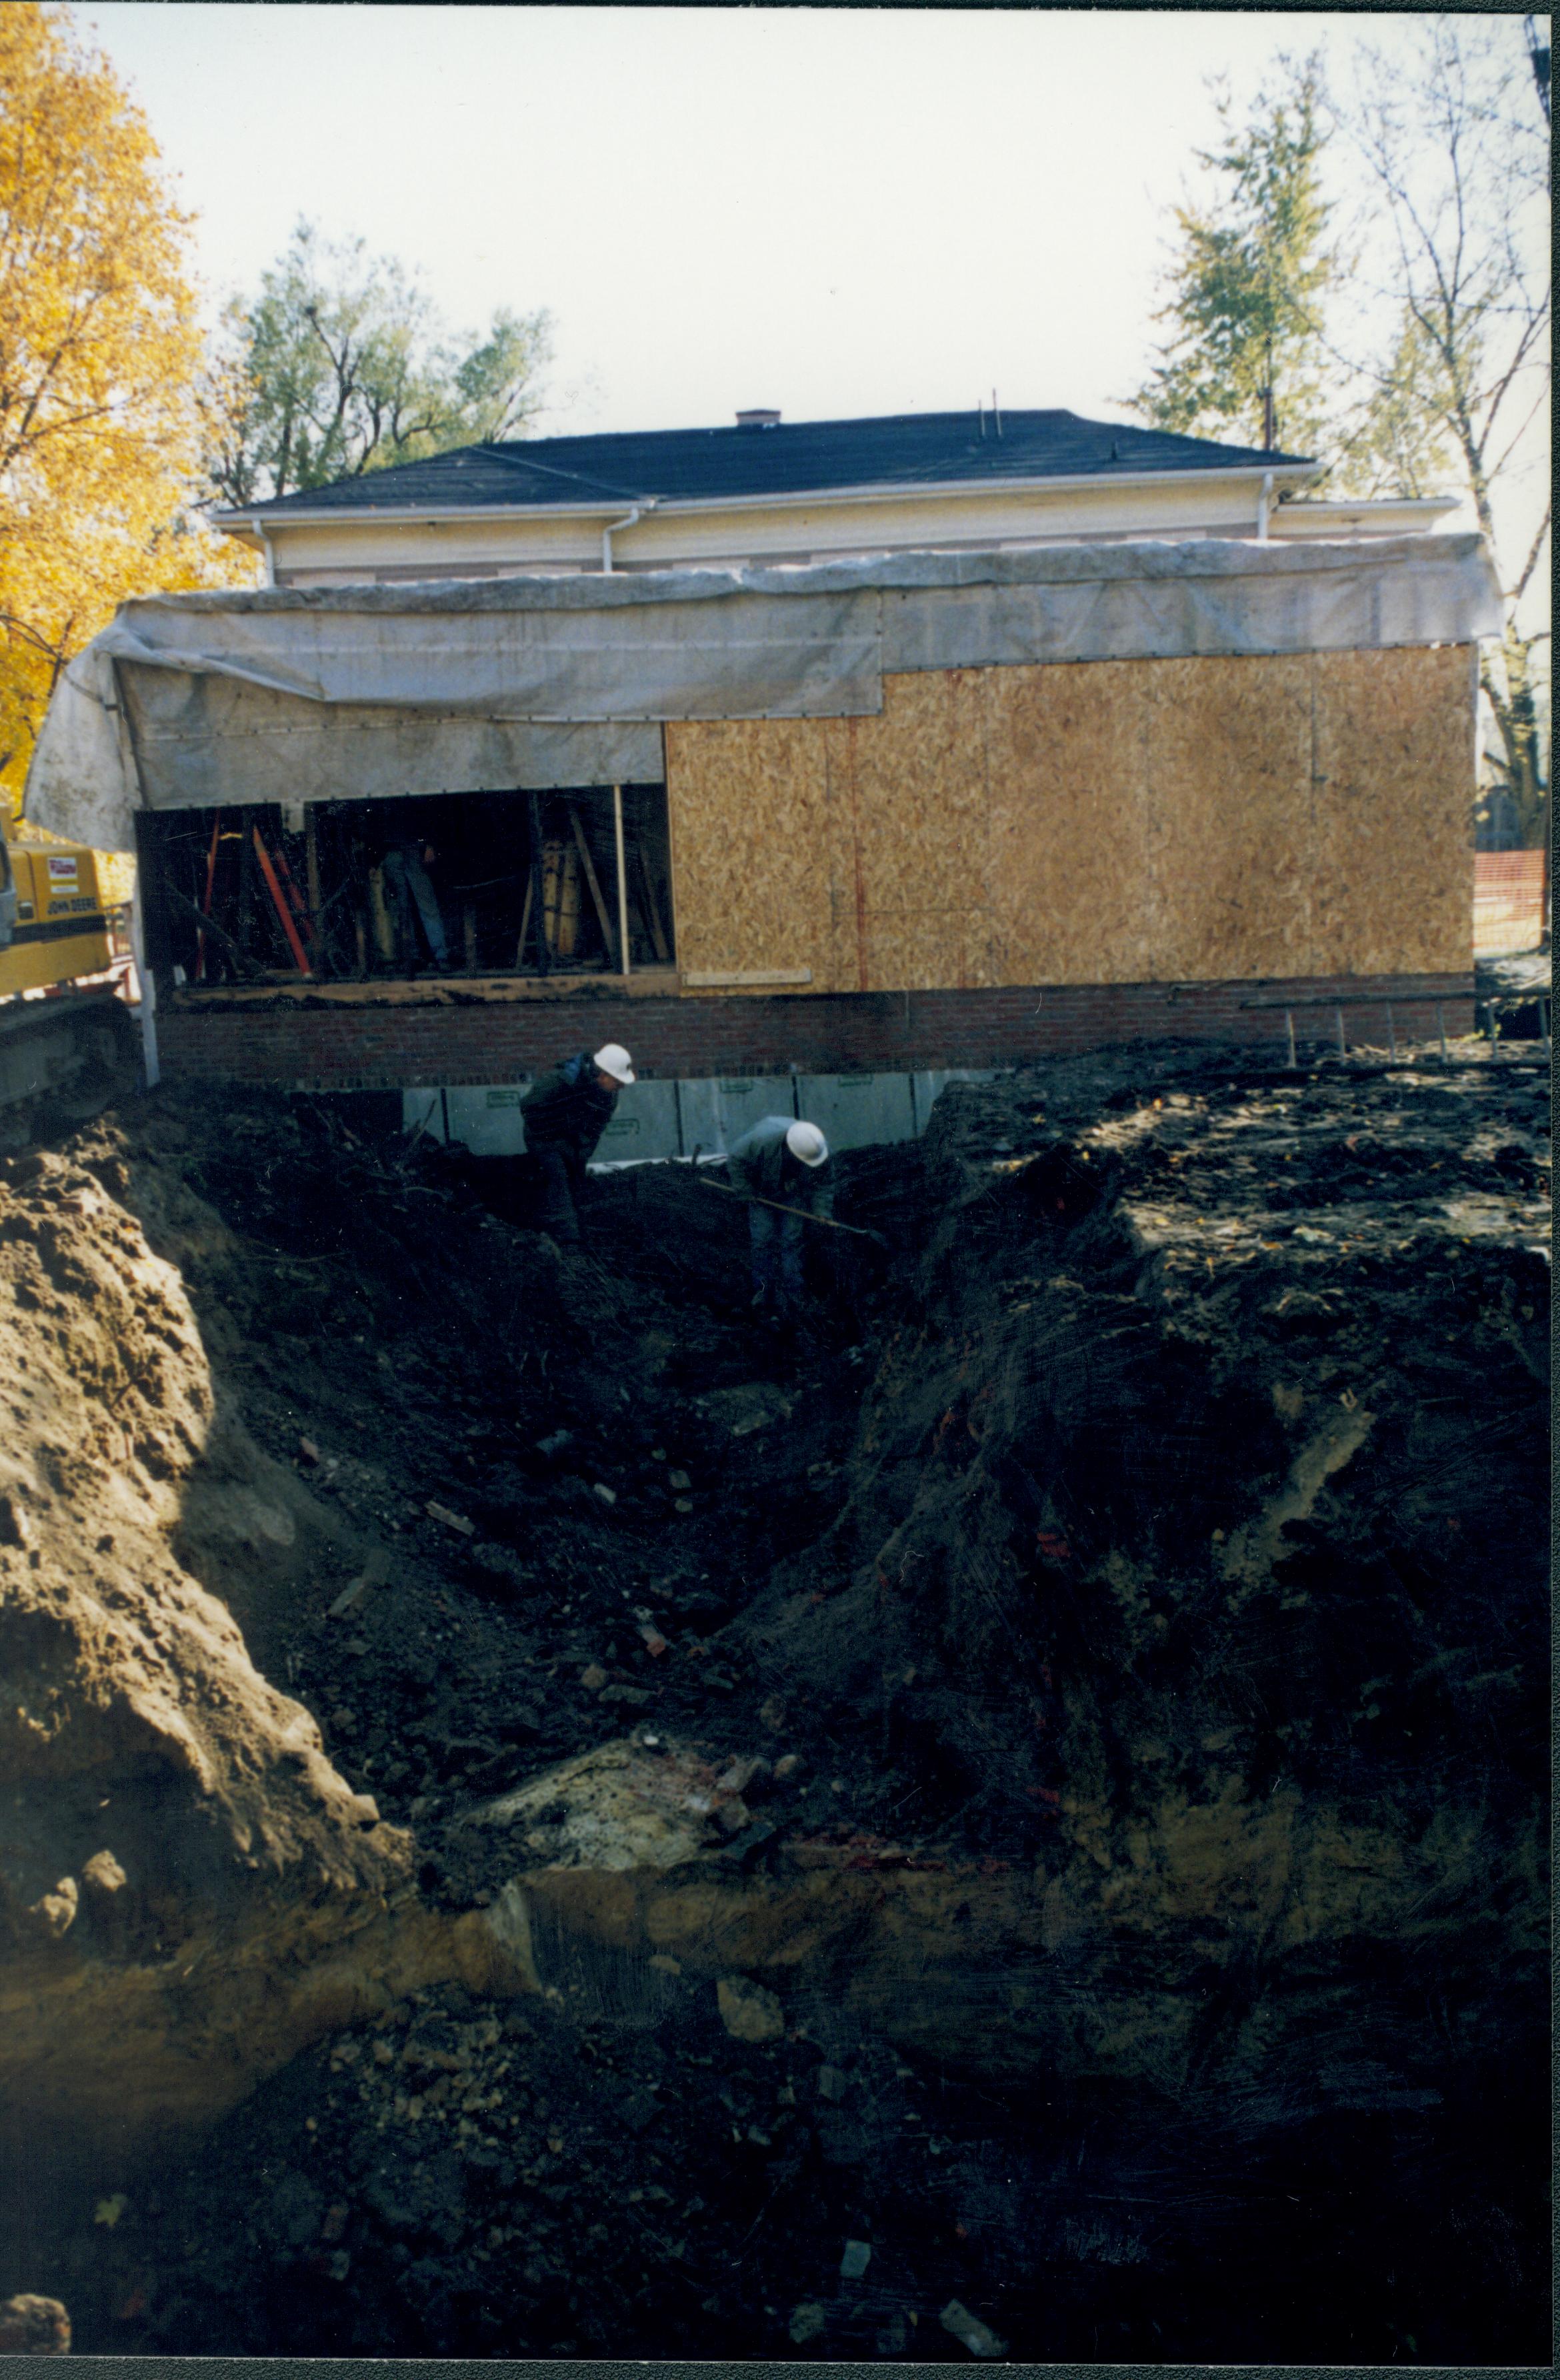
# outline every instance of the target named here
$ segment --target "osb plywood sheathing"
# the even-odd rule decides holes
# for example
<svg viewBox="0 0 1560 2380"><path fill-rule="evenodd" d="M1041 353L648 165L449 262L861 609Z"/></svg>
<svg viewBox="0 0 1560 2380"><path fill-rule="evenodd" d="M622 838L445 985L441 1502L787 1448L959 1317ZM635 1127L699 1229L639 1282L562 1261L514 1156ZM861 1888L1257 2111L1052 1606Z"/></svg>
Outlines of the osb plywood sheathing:
<svg viewBox="0 0 1560 2380"><path fill-rule="evenodd" d="M1143 663L1105 662L1016 667L982 673L988 786L987 880L1002 983L1068 984L1147 979L1152 965L1145 892L1152 862L1152 820L1147 771L1148 713Z"/></svg>
<svg viewBox="0 0 1560 2380"><path fill-rule="evenodd" d="M829 866L834 979L862 990L869 990L869 951L858 767L859 720L849 717L824 732L829 806Z"/></svg>
<svg viewBox="0 0 1560 2380"><path fill-rule="evenodd" d="M806 720L669 723L666 729L668 801L674 850L678 964L686 972L811 971L813 990L834 989L827 852L828 831L825 750L820 722Z"/></svg>
<svg viewBox="0 0 1560 2380"><path fill-rule="evenodd" d="M1456 970L1469 965L1469 844L1472 777L1467 650L1449 649L1048 665L988 672L989 886L1002 942L1002 981L1013 983L1211 980L1326 973Z"/></svg>
<svg viewBox="0 0 1560 2380"><path fill-rule="evenodd" d="M1310 920L1304 791L1310 766L1310 656L1263 657L1255 668L1240 658L1207 657L1145 663L1151 846L1145 890L1145 937L1152 962L1149 979L1176 981L1293 976L1310 971Z"/></svg>
<svg viewBox="0 0 1560 2380"><path fill-rule="evenodd" d="M1465 970L1472 965L1473 692L1469 648L1451 646L1331 653L1315 657L1312 783L1313 971L1367 973Z"/></svg>
<svg viewBox="0 0 1560 2380"><path fill-rule="evenodd" d="M883 714L865 719L680 725L666 731L682 964L690 968L810 967L814 991L1274 978L1318 973L1458 970L1470 964L1471 678L1466 648L1061 664L888 676Z"/></svg>
<svg viewBox="0 0 1560 2380"><path fill-rule="evenodd" d="M859 917L864 949L862 988L876 990L981 987L993 982L993 929L987 882L987 819L990 802L984 729L984 672L954 671L885 676L884 712L847 723L858 839Z"/></svg>

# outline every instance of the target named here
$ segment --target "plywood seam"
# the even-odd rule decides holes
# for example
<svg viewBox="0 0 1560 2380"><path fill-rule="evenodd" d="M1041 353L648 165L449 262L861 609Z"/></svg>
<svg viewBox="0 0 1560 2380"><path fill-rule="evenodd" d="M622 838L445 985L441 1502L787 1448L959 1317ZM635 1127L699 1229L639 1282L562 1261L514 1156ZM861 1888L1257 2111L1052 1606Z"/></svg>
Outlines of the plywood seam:
<svg viewBox="0 0 1560 2380"><path fill-rule="evenodd" d="M860 828L858 764L858 721L852 716L847 722L847 764L848 768L858 960L859 989L864 992L869 987L869 950L863 860Z"/></svg>
<svg viewBox="0 0 1560 2380"><path fill-rule="evenodd" d="M1316 877L1319 859L1320 826L1318 805L1318 775L1319 755L1317 720L1318 698L1318 656L1310 655L1308 672L1308 708L1309 750L1307 826L1304 851L1304 945L1308 966L1314 966L1318 950L1316 910Z"/></svg>
<svg viewBox="0 0 1560 2380"><path fill-rule="evenodd" d="M1145 910L1151 929L1156 925L1161 888L1160 838L1153 764L1153 715L1155 700L1155 681L1151 677L1144 681L1145 697L1139 710L1140 745L1140 766L1148 832ZM1150 980L1159 980L1158 965L1150 964Z"/></svg>
<svg viewBox="0 0 1560 2380"><path fill-rule="evenodd" d="M671 795L671 758L669 750L667 726L663 722L661 729L663 783L666 791L667 860L666 899L672 953L676 954L680 949L677 915L677 886L678 871L676 841L675 809Z"/></svg>
<svg viewBox="0 0 1560 2380"><path fill-rule="evenodd" d="M984 797L981 811L981 909L986 943L981 977L989 984L996 972L993 946L993 911L991 907L991 713L981 686L981 698L977 704L977 724L981 744L981 792Z"/></svg>

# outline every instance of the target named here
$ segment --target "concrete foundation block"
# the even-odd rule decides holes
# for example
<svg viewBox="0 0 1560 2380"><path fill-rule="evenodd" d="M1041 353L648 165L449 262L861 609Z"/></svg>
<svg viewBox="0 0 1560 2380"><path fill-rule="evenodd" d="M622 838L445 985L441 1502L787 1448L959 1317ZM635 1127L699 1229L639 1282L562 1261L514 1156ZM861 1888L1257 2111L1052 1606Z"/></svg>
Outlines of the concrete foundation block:
<svg viewBox="0 0 1560 2380"><path fill-rule="evenodd" d="M735 1140L769 1114L796 1115L793 1079L788 1075L754 1077L717 1077L681 1082L678 1086L683 1154L690 1158L696 1146L707 1153L725 1153Z"/></svg>
<svg viewBox="0 0 1560 2380"><path fill-rule="evenodd" d="M894 1144L923 1133L937 1094L951 1081L989 1081L993 1070L957 1069L919 1073L805 1076L777 1075L640 1081L623 1091L596 1153L597 1165L619 1164L723 1154L750 1127L767 1115L803 1116L822 1126L833 1150ZM401 1094L404 1131L466 1147L475 1156L496 1157L524 1153L525 1135L520 1102L530 1083L524 1077L506 1085L409 1089Z"/></svg>
<svg viewBox="0 0 1560 2380"><path fill-rule="evenodd" d="M488 1157L518 1155L525 1149L525 1134L519 1103L530 1085L525 1081L502 1086L450 1087L444 1095L448 1139L465 1145L473 1155Z"/></svg>
<svg viewBox="0 0 1560 2380"><path fill-rule="evenodd" d="M608 1123L596 1150L594 1162L599 1165L671 1159L681 1154L677 1088L675 1082L640 1080L620 1092L613 1120Z"/></svg>
<svg viewBox="0 0 1560 2380"><path fill-rule="evenodd" d="M419 1088L402 1091L402 1128L408 1135L419 1135L444 1142L445 1137L444 1103L445 1094L441 1089Z"/></svg>
<svg viewBox="0 0 1560 2380"><path fill-rule="evenodd" d="M822 1127L832 1151L899 1142L915 1137L917 1126L909 1075L897 1074L802 1076L797 1078L798 1113Z"/></svg>

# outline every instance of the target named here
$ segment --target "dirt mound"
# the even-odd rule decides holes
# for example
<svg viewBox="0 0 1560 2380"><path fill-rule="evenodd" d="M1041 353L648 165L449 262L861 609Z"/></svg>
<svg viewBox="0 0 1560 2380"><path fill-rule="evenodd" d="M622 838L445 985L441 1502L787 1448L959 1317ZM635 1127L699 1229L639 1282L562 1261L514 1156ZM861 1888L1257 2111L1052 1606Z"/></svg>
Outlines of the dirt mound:
<svg viewBox="0 0 1560 2380"><path fill-rule="evenodd" d="M179 1274L152 1250L134 1219L81 1164L42 1152L0 1164L0 1364L7 1414L0 1460L0 1666L11 1686L0 1713L0 1767L8 1803L0 1895L5 1948L3 2091L12 2117L133 2133L147 2123L207 2119L333 2019L363 2003L365 1970L380 1955L386 1899L408 1883L411 1847L330 1765L313 1717L255 1670L233 1616L173 1550L197 1478L202 1526L264 1577L263 1550L300 1549L333 1534L295 1478L266 1461L220 1401Z"/></svg>
<svg viewBox="0 0 1560 2380"><path fill-rule="evenodd" d="M941 1101L924 1151L936 1217L907 1318L867 1396L850 1496L828 1538L741 1623L744 1638L803 1695L875 1729L912 1822L1035 1864L1046 1956L1012 1981L1046 2061L1062 2070L1116 2073L1253 2134L1331 2107L1381 2110L1436 2105L1449 2080L1441 2009L1455 2008L1493 2075L1530 2040L1540 1987L1546 1602L1547 1151L1542 1085L1489 1066L1448 1075L1338 1070L1257 1086L1173 1058L1053 1068Z"/></svg>

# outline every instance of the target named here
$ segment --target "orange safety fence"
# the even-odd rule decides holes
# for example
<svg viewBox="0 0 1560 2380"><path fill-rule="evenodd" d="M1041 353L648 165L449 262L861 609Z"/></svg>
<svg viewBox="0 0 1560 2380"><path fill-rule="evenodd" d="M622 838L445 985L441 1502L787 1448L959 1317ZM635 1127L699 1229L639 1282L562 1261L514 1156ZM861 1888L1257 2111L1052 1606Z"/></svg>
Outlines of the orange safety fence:
<svg viewBox="0 0 1560 2380"><path fill-rule="evenodd" d="M1473 944L1476 958L1537 948L1544 929L1546 903L1546 853L1536 850L1475 853L1474 856Z"/></svg>

